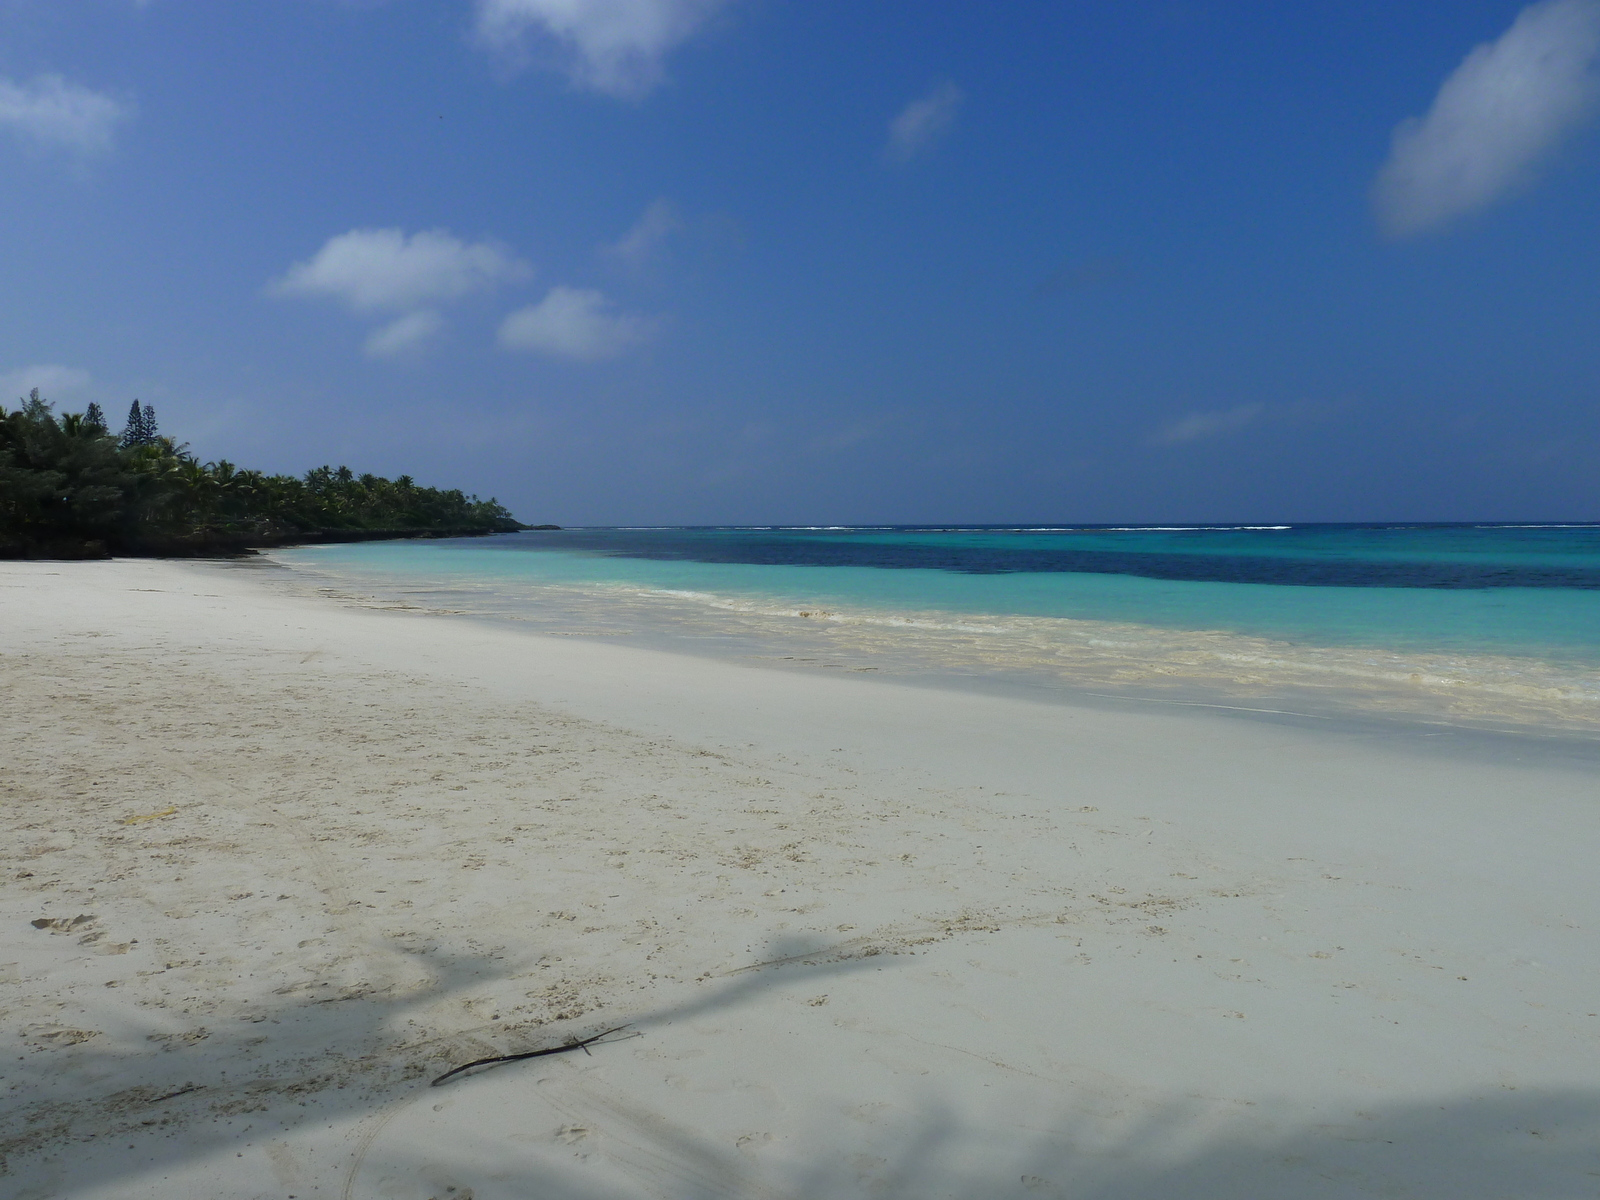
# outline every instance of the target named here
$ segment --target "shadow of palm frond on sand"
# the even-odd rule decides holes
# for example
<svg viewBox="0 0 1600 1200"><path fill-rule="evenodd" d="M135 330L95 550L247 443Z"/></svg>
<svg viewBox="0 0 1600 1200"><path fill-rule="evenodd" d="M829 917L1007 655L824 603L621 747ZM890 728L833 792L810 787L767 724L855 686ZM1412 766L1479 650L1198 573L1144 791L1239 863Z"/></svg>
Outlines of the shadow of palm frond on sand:
<svg viewBox="0 0 1600 1200"><path fill-rule="evenodd" d="M1230 1114L1199 1100L1155 1108L1097 1106L1062 1081L1049 1108L980 1110L975 1095L940 1094L939 1084L872 1124L824 1124L825 1113L796 1110L781 1133L754 1151L690 1125L645 1097L617 1092L657 1068L626 1068L620 1059L566 1057L552 1081L517 1064L481 1069L434 1090L429 1080L471 1059L556 1045L623 1023L664 1046L670 1026L748 1005L769 1006L782 991L885 966L885 957L857 948L825 947L780 934L766 943L767 961L697 984L676 986L676 999L637 1009L607 1004L569 1020L509 1027L485 1024L443 1033L427 1014L512 970L496 959L426 955L430 983L403 995L318 1003L290 1001L175 1052L72 1046L69 1059L41 1051L6 1072L15 1085L0 1108L0 1171L17 1200L81 1195L166 1196L165 1179L199 1167L199 1178L238 1148L316 1135L324 1147L319 1166L303 1172L305 1194L392 1200L607 1200L667 1196L675 1200L963 1200L994 1197L1138 1200L1400 1196L1439 1200L1569 1200L1600 1195L1600 1090L1485 1088L1481 1093L1392 1102L1253 1105ZM551 1138L512 1144L488 1126L439 1154L447 1123L435 1103L458 1097L467 1104L600 1114L607 1130L574 1153ZM225 1175L220 1197L264 1195L260 1180Z"/></svg>
<svg viewBox="0 0 1600 1200"><path fill-rule="evenodd" d="M157 1043L150 1049L127 1050L132 1038L104 1048L94 1042L21 1056L5 1074L10 1087L0 1103L0 1179L9 1178L27 1199L70 1195L114 1182L139 1195L140 1182L251 1139L290 1137L307 1125L360 1121L429 1086L433 1077L475 1058L526 1051L577 1040L621 1024L635 1032L751 1002L776 983L770 968L707 982L678 1001L639 1011L604 1005L572 1019L515 1025L481 1024L444 1033L427 1017L451 999L511 974L499 960L430 953L416 965L431 981L402 995L307 1003L286 1000L212 1031L192 1044ZM774 945L786 962L785 982L799 969L820 978L866 967L870 959L831 957L827 950L779 939ZM464 1074L453 1087L507 1064Z"/></svg>
<svg viewBox="0 0 1600 1200"><path fill-rule="evenodd" d="M1323 1122L1285 1113L1280 1129L1229 1133L1179 1107L1151 1115L1123 1136L1110 1140L1088 1123L1063 1119L1055 1131L1033 1135L1025 1152L1008 1157L994 1147L1025 1144L959 1123L947 1113L929 1112L910 1135L844 1155L818 1154L808 1168L781 1182L789 1194L814 1200L932 1200L936 1197L1070 1197L1074 1200L1309 1200L1371 1196L1459 1200L1561 1200L1600 1193L1600 1091L1539 1091L1395 1105L1385 1111Z"/></svg>
<svg viewBox="0 0 1600 1200"><path fill-rule="evenodd" d="M625 1136L611 1162L604 1143L585 1155L474 1156L467 1147L447 1169L400 1144L369 1155L351 1196L395 1200L448 1200L440 1181L451 1178L449 1196L468 1194L479 1200L627 1200L669 1196L674 1200L1220 1200L1347 1200L1375 1196L1441 1200L1575 1200L1600 1193L1600 1092L1572 1090L1411 1102L1343 1121L1319 1122L1315 1113L1286 1114L1277 1127L1230 1131L1193 1108L1174 1105L1112 1135L1101 1120L1036 1113L1027 1128L977 1124L948 1107L932 1104L896 1129L851 1139L794 1135L757 1155L680 1132L665 1137L642 1122Z"/></svg>

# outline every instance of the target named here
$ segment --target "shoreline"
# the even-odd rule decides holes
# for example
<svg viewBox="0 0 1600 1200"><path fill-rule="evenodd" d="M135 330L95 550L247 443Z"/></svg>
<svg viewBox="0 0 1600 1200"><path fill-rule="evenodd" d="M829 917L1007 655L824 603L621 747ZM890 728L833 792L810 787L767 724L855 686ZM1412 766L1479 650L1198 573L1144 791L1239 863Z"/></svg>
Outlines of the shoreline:
<svg viewBox="0 0 1600 1200"><path fill-rule="evenodd" d="M1315 645L1249 634L1080 619L933 611L902 613L844 609L631 586L554 584L467 576L435 582L420 566L414 577L322 567L313 558L266 556L264 561L286 569L291 590L367 606L474 619L550 636L575 637L787 669L871 672L907 683L1094 706L1101 701L1279 713L1287 717L1568 739L1577 744L1600 740L1600 672L1592 663L1560 663L1499 652L1461 653L1359 645Z"/></svg>
<svg viewBox="0 0 1600 1200"><path fill-rule="evenodd" d="M1600 840L1592 764L1545 760L1526 744L1459 760L1350 727L1307 729L1186 712L1110 711L874 679L798 672L300 598L217 563L0 563L9 801L0 1003L23 1048L0 1071L9 1129L3 1169L26 1197L333 1195L687 1195L1365 1195L1380 1185L1428 1196L1563 1195L1585 1185L1600 1102L1588 1056L1596 1029L1591 865ZM474 1058L535 1048L627 1021L633 1041L509 1066L429 1090L427 1078Z"/></svg>

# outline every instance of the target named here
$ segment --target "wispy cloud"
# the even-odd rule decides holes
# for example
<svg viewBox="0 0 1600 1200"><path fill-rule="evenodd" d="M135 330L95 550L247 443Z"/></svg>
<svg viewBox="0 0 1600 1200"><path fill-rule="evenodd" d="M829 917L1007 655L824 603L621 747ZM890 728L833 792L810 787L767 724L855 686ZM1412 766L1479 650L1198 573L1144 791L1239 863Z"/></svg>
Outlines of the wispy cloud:
<svg viewBox="0 0 1600 1200"><path fill-rule="evenodd" d="M494 242L466 243L442 229L423 231L408 236L400 229L358 229L331 238L310 260L295 264L268 288L276 296L324 296L339 299L358 312L409 310L425 303L452 300L501 283L521 280L531 276L531 268Z"/></svg>
<svg viewBox="0 0 1600 1200"><path fill-rule="evenodd" d="M665 241L684 227L674 205L665 198L659 198L651 203L630 229L616 242L602 247L602 252L608 257L632 269L638 270L647 266L658 256Z"/></svg>
<svg viewBox="0 0 1600 1200"><path fill-rule="evenodd" d="M133 115L132 106L108 95L68 82L60 75L44 74L22 84L0 77L0 127L37 144L65 148L81 154L99 153L110 149L115 128Z"/></svg>
<svg viewBox="0 0 1600 1200"><path fill-rule="evenodd" d="M0 404L8 405L16 399L26 397L33 388L38 388L43 398L49 400L66 399L85 391L93 381L90 373L84 370L55 364L37 364L0 374Z"/></svg>
<svg viewBox="0 0 1600 1200"><path fill-rule="evenodd" d="M435 309L421 309L406 314L372 332L364 342L364 350L370 357L394 357L420 348L443 328L444 320Z"/></svg>
<svg viewBox="0 0 1600 1200"><path fill-rule="evenodd" d="M877 414L812 438L807 444L810 449L827 453L843 452L875 439L902 420L902 413L892 411Z"/></svg>
<svg viewBox="0 0 1600 1200"><path fill-rule="evenodd" d="M505 318L498 332L501 345L509 349L533 351L580 361L594 361L617 356L645 342L655 327L648 318L611 312L609 302L600 290L555 286L541 302L514 311Z"/></svg>
<svg viewBox="0 0 1600 1200"><path fill-rule="evenodd" d="M1128 262L1120 256L1103 254L1087 258L1067 261L1042 279L1029 292L1034 300L1047 299L1068 291L1101 288L1125 281L1131 272Z"/></svg>
<svg viewBox="0 0 1600 1200"><path fill-rule="evenodd" d="M1404 121L1394 132L1392 150L1373 187L1374 208L1383 231L1397 237L1421 233L1491 203L1531 177L1536 166L1570 130L1591 115L1600 92L1595 66L1600 50L1600 0L1544 0L1525 8L1499 40L1476 47L1443 83L1426 117Z"/></svg>
<svg viewBox="0 0 1600 1200"><path fill-rule="evenodd" d="M1253 423L1266 413L1266 405L1259 403L1247 403L1229 409L1194 413L1169 423L1159 429L1155 437L1157 443L1170 445L1187 443L1238 429Z"/></svg>
<svg viewBox="0 0 1600 1200"><path fill-rule="evenodd" d="M690 37L726 0L478 0L477 34L481 42L503 55L523 53L530 36L554 45L562 56L564 69L576 85L618 97L635 98L646 94L663 80L665 55Z"/></svg>
<svg viewBox="0 0 1600 1200"><path fill-rule="evenodd" d="M902 163L909 161L930 147L949 128L964 97L962 91L952 82L946 80L924 96L907 104L889 123L889 138L885 153L891 161Z"/></svg>

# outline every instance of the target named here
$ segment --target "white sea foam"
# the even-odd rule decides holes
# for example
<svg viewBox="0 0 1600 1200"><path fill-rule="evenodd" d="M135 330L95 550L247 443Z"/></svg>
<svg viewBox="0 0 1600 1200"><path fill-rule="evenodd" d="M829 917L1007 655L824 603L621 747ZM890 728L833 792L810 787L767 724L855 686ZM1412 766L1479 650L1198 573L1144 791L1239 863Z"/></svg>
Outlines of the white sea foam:
<svg viewBox="0 0 1600 1200"><path fill-rule="evenodd" d="M1083 532L1206 532L1253 531L1279 531L1292 529L1293 525L1193 525L1189 526L1159 526L1081 527Z"/></svg>

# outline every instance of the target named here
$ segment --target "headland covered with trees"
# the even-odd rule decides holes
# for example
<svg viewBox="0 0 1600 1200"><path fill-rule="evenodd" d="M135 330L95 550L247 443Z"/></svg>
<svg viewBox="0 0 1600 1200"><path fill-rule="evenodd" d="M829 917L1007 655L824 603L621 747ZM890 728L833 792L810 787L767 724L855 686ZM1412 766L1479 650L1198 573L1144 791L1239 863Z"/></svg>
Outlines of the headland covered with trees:
<svg viewBox="0 0 1600 1200"><path fill-rule="evenodd" d="M36 388L17 410L0 407L0 557L101 557L111 554L182 555L226 553L286 543L414 536L453 536L508 532L526 528L494 499L418 485L407 475L393 480L321 465L300 477L242 469L227 461L204 462L158 430L154 408L134 402L123 431L113 433L97 403L80 413L57 414Z"/></svg>

